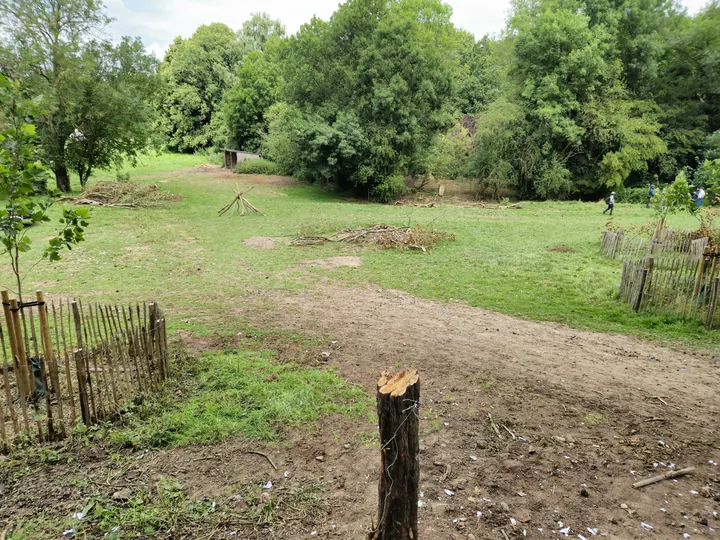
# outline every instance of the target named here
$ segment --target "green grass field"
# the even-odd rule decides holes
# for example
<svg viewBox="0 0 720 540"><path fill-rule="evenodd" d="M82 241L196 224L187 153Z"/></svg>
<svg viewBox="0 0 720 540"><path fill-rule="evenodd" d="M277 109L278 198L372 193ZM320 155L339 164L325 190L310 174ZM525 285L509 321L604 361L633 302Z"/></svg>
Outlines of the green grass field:
<svg viewBox="0 0 720 540"><path fill-rule="evenodd" d="M42 263L30 272L25 283L26 290L41 288L52 294L112 301L155 299L167 309L173 330L186 329L198 332L231 331L238 327L237 312L228 317L228 309L242 305L242 296L264 289L286 290L312 286L307 271L350 285L375 284L442 301L457 301L529 319L560 322L578 328L638 335L651 339L709 346L720 338L720 331L707 332L699 322L635 313L616 298L622 264L599 256L599 242L608 220L600 203L563 202L525 203L521 210L499 210L446 206L431 208L383 205L347 200L309 185L281 186L258 185L248 196L268 217L227 215L219 219L215 213L233 197L234 179L194 173L190 168L208 161L204 156L164 155L144 158L138 168L129 170L134 181L158 183L164 189L182 196L182 200L158 209L138 210L94 207L86 241L54 265ZM362 248L338 244L297 248L282 244L277 250L257 250L243 245L241 240L254 236L289 238L297 233L374 224L425 225L456 234L457 241L440 245L430 253ZM341 254L360 255L364 264L358 268L319 269L293 272L303 261ZM614 226L638 227L651 219L651 212L640 205L616 205ZM699 222L694 216L672 216L670 225L677 228L696 228ZM37 244L51 234L52 222L32 232ZM9 267L2 268L0 284L11 286ZM40 244L26 258L29 264L41 253Z"/></svg>

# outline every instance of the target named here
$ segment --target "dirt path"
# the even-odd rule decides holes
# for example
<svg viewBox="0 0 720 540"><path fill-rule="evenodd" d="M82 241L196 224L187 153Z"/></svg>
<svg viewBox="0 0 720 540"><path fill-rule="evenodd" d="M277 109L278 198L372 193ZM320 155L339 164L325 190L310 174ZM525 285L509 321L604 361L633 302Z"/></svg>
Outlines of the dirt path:
<svg viewBox="0 0 720 540"><path fill-rule="evenodd" d="M688 353L655 345L630 337L578 331L560 325L531 322L459 304L435 303L400 292L369 287L357 289L329 285L274 298L277 307L252 322L258 326L297 330L338 343L329 347L332 363L341 369L343 376L371 389L378 371L400 365L417 367L422 375L424 454L422 460L426 508L421 514L425 538L498 538L502 526L510 537L545 537L570 525L570 537L593 536L588 528L621 538L641 538L660 535L682 538L682 534L716 537L719 487L720 438L717 427L720 409L720 349L703 353ZM695 477L658 484L638 492L630 487L634 480L665 471L669 465L700 467ZM374 488L371 483L358 499L365 522L372 511ZM490 426L488 412L500 427L499 435ZM353 523L352 513L336 520ZM455 496L446 496L444 489L455 491ZM360 515L353 533L360 531Z"/></svg>
<svg viewBox="0 0 720 540"><path fill-rule="evenodd" d="M550 538L717 538L720 525L720 436L717 426L720 403L720 350L689 354L627 337L578 331L560 325L529 322L459 304L438 303L375 287L349 288L325 284L291 293L261 291L244 299L257 298L257 306L243 301L236 313L258 329L296 330L323 340L326 345L302 356L314 365L332 364L344 377L365 387L371 396L380 371L415 366L421 373L421 464L420 537L424 540L448 540ZM0 525L21 515L34 516L43 507L67 516L82 509L88 497L103 494L107 498L128 484L135 490L153 491L164 476L182 483L190 501L209 497L218 504L217 522L155 535L159 538L232 538L294 540L300 538L367 540L367 529L376 513L379 454L376 427L366 419L325 418L314 433L305 428L288 431L281 444L269 445L234 439L220 445L145 451L119 457L93 444L69 461L49 463L15 477L14 469L0 467ZM633 490L633 481L687 466L697 466L696 475ZM183 335L190 346L200 350L239 346L229 338ZM261 345L277 349L280 361L298 358L297 351L269 341ZM246 519L263 516L270 507L269 524ZM271 457L276 469L267 460L247 450L261 450ZM291 501L282 510L279 501Z"/></svg>

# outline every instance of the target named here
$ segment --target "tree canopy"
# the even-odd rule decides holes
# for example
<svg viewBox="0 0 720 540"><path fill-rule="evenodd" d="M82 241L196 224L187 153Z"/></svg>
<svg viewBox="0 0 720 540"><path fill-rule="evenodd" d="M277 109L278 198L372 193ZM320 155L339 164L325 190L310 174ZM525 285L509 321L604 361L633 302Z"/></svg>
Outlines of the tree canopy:
<svg viewBox="0 0 720 540"><path fill-rule="evenodd" d="M126 158L133 158L147 143L151 118L148 114L148 104L152 96L155 62L145 52L141 41L127 38L117 45L99 38L110 20L105 14L103 3L96 0L0 0L0 12L6 25L4 34L0 38L0 67L10 78L20 81L22 89L27 95L39 97L41 105L36 122L43 159L54 172L58 189L70 191L69 169L78 172L83 186L94 168L105 168Z"/></svg>

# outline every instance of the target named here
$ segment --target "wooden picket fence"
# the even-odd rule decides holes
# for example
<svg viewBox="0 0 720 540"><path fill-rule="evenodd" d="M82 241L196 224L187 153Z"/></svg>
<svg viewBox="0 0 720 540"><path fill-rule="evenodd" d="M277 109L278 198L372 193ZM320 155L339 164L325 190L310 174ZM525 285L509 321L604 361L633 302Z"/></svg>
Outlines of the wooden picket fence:
<svg viewBox="0 0 720 540"><path fill-rule="evenodd" d="M663 229L654 234L652 238L639 236L627 236L624 230L616 231L605 231L603 237L600 250L603 255L612 259L624 259L635 260L648 256L661 257L676 254L698 258L702 256L709 243L709 239L704 237L700 238L688 231Z"/></svg>
<svg viewBox="0 0 720 540"><path fill-rule="evenodd" d="M79 422L91 426L117 413L130 399L158 390L169 372L166 326L162 310L156 303L122 306L93 304L71 301L46 302L42 292L36 292L36 301L20 303L3 290L4 325L0 323L0 347L2 351L2 390L0 394L0 439L4 445L23 437L27 439L54 440L65 437Z"/></svg>
<svg viewBox="0 0 720 540"><path fill-rule="evenodd" d="M720 328L720 311L717 306L720 293L720 248L706 248L699 257L690 252L681 256L668 256L668 252L660 256L649 256L636 260L628 259L624 260L620 291L620 297L635 311L646 311L663 314L672 314L687 318L694 318L702 320L708 329Z"/></svg>

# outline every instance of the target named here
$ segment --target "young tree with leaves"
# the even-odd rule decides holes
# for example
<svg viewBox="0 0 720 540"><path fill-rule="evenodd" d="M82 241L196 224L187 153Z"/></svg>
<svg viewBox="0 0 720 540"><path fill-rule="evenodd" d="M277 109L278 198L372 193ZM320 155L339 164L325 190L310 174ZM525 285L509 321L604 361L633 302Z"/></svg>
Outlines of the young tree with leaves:
<svg viewBox="0 0 720 540"><path fill-rule="evenodd" d="M36 130L30 119L39 115L40 110L36 102L22 98L19 86L0 73L0 191L6 202L4 207L0 209L0 240L9 259L16 283L19 302L23 302L22 283L28 271L24 272L21 263L24 254L31 249L31 241L28 233L32 227L50 221L49 210L53 199L38 200L34 195L33 185L46 171L35 155ZM62 230L50 239L40 260L58 261L61 252L84 240L84 229L88 225L89 209L69 209L65 208L61 216Z"/></svg>

